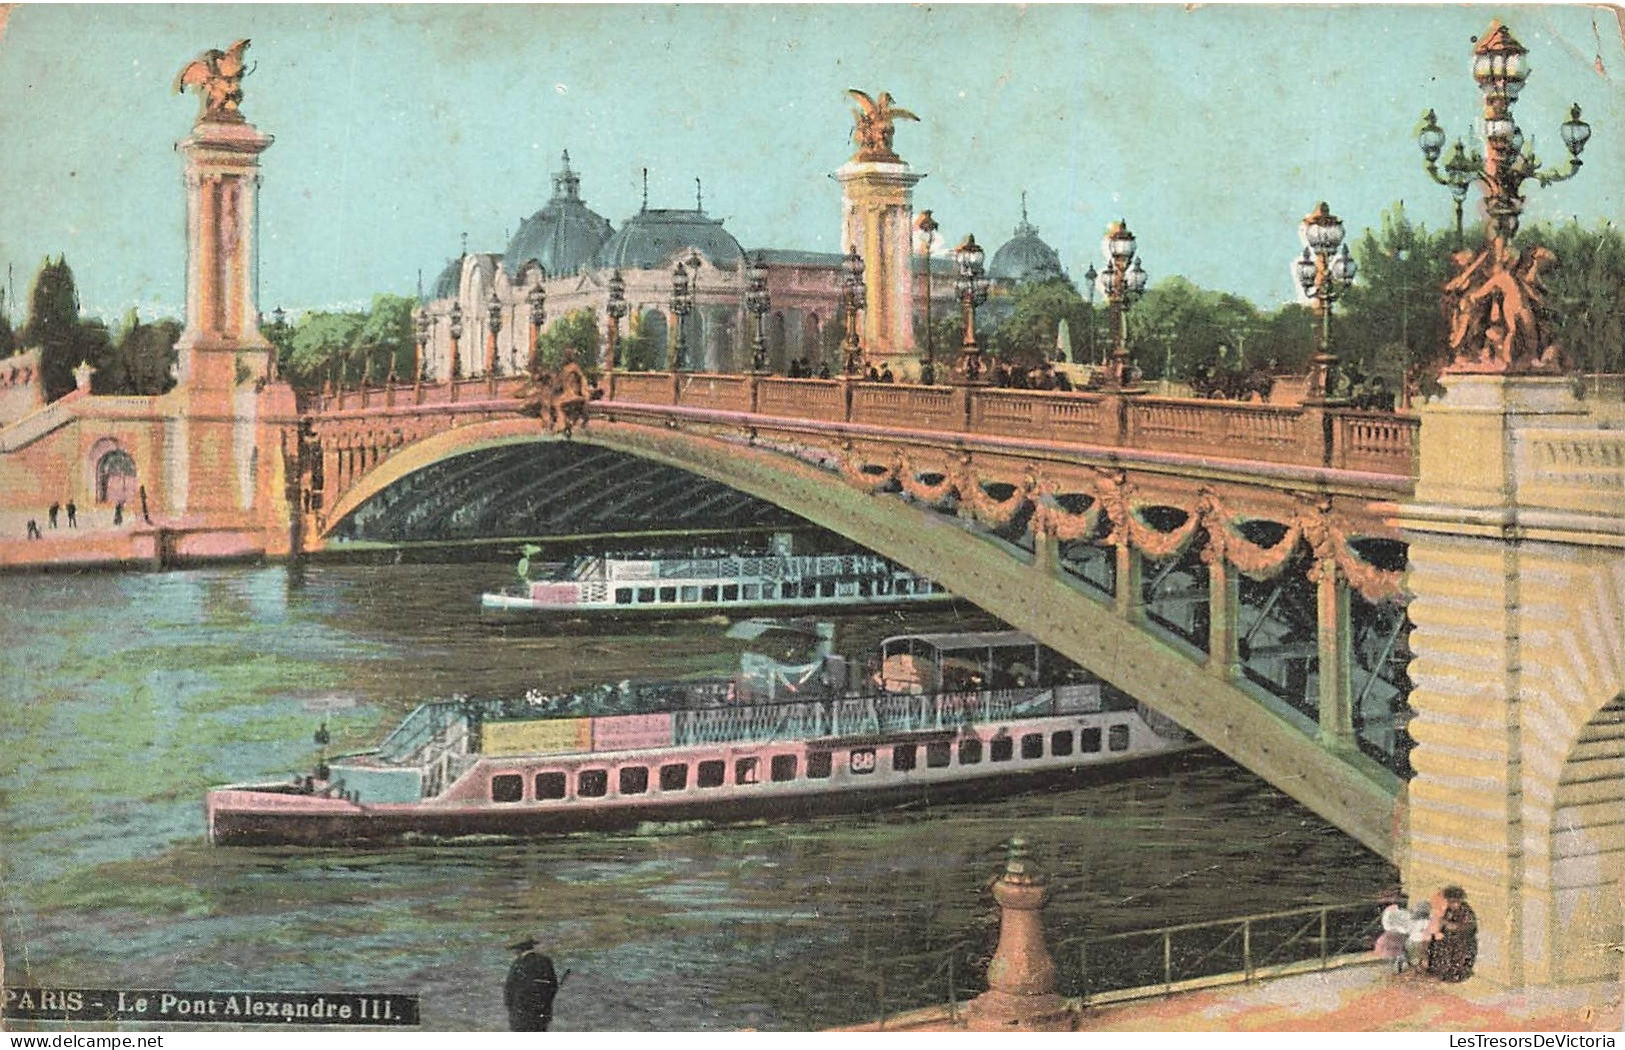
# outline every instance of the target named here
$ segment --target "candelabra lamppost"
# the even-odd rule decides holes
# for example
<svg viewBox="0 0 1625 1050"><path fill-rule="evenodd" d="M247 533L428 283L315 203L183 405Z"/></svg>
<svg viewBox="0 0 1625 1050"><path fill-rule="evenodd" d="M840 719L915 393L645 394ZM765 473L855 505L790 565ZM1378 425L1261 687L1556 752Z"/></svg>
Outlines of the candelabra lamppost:
<svg viewBox="0 0 1625 1050"><path fill-rule="evenodd" d="M923 234L924 282L924 314L925 344L920 376L921 383L927 385L935 384L934 339L932 328L932 301L931 294L932 260L935 233L940 228L929 209L921 212L914 226Z"/></svg>
<svg viewBox="0 0 1625 1050"><path fill-rule="evenodd" d="M608 294L606 310L609 320L608 337L606 347L605 370L611 372L620 367L619 352L619 329L621 320L628 315L628 305L625 295L625 282L617 267L608 281Z"/></svg>
<svg viewBox="0 0 1625 1050"><path fill-rule="evenodd" d="M460 353L460 342L463 332L463 312L459 303L454 301L449 314L449 332L451 341L448 377L450 386L449 399L453 401L457 400L457 382L460 377L461 368Z"/></svg>
<svg viewBox="0 0 1625 1050"><path fill-rule="evenodd" d="M864 282L865 262L852 246L843 263L844 272L841 278L846 329L845 333L843 374L849 377L855 377L862 374L864 362L864 352L860 342L857 317L860 310L866 309L866 291Z"/></svg>
<svg viewBox="0 0 1625 1050"><path fill-rule="evenodd" d="M537 284L527 293L526 299L529 309L530 334L529 343L530 355L525 367L533 374L535 370L541 332L547 318L546 309L546 294L539 279Z"/></svg>
<svg viewBox="0 0 1625 1050"><path fill-rule="evenodd" d="M698 368L694 367L692 361L689 366L689 370L704 371L706 362L705 335L705 327L703 315L703 309L698 300L698 275L702 266L702 260L696 251L691 253L685 264L690 272L689 289L691 312L696 318L697 323L692 355L698 359Z"/></svg>
<svg viewBox="0 0 1625 1050"><path fill-rule="evenodd" d="M1104 254L1108 269L1098 275L1097 282L1112 308L1114 323L1114 346L1105 370L1104 384L1108 389L1121 390L1125 388L1130 377L1131 367L1127 345L1127 313L1130 306L1144 292L1148 277L1136 252L1137 242L1123 219L1108 228L1104 246Z"/></svg>
<svg viewBox="0 0 1625 1050"><path fill-rule="evenodd" d="M498 335L503 327L502 304L493 290L487 304L487 329L488 335L486 371L488 394L495 397L497 378L500 373L500 359L497 351Z"/></svg>
<svg viewBox="0 0 1625 1050"><path fill-rule="evenodd" d="M686 317L694 307L694 298L687 270L682 263L678 263L673 270L672 279L672 287L669 305L675 319L675 352L671 364L672 371L683 371L686 365L686 342L685 337Z"/></svg>
<svg viewBox="0 0 1625 1050"><path fill-rule="evenodd" d="M1542 295L1537 271L1552 258L1548 249L1515 250L1511 246L1524 204L1522 185L1531 178L1543 186L1571 178L1582 168L1580 156L1592 132L1576 103L1558 130L1570 157L1566 169L1544 168L1513 118L1512 108L1527 78L1526 50L1498 20L1475 46L1471 72L1483 95L1483 153L1475 149L1469 156L1459 141L1446 165L1446 176L1440 177L1436 164L1446 136L1430 109L1417 136L1429 176L1450 188L1457 201L1457 220L1467 185L1475 181L1482 187L1487 242L1444 287L1444 305L1451 331L1451 361L1445 372L1548 374L1562 370L1561 354L1550 336L1549 322L1539 305Z"/></svg>
<svg viewBox="0 0 1625 1050"><path fill-rule="evenodd" d="M745 300L746 310L755 317L751 367L754 372L763 373L768 371L768 358L764 327L766 314L771 310L771 301L767 285L768 273L764 257L760 251L747 268L747 290Z"/></svg>
<svg viewBox="0 0 1625 1050"><path fill-rule="evenodd" d="M1088 321L1088 361L1091 366L1102 363L1098 359L1096 332L1095 297L1099 272L1090 264L1083 275L1086 300L1089 306Z"/></svg>
<svg viewBox="0 0 1625 1050"><path fill-rule="evenodd" d="M960 300L963 325L960 357L956 369L958 375L965 383L977 383L981 381L984 365L977 336L975 315L976 307L986 301L989 293L990 281L985 277L984 251L974 240L974 235L967 234L966 238L955 250L957 269L955 288Z"/></svg>
<svg viewBox="0 0 1625 1050"><path fill-rule="evenodd" d="M273 310L272 335L272 348L268 358L268 379L274 381L278 374L278 366L277 359L286 341L287 333L286 314L282 307L278 306Z"/></svg>
<svg viewBox="0 0 1625 1050"><path fill-rule="evenodd" d="M1302 222L1301 233L1306 245L1295 263L1297 280L1306 298L1311 300L1320 320L1317 355L1313 358L1305 396L1306 402L1325 403L1331 399L1335 388L1337 359L1332 351L1331 320L1335 302L1342 297L1355 278L1357 268L1344 239L1344 229L1340 220L1330 213L1326 202L1321 202Z"/></svg>
<svg viewBox="0 0 1625 1050"><path fill-rule="evenodd" d="M413 376L414 401L420 404L425 352L430 328L430 324L427 307L419 306L414 313L415 330Z"/></svg>

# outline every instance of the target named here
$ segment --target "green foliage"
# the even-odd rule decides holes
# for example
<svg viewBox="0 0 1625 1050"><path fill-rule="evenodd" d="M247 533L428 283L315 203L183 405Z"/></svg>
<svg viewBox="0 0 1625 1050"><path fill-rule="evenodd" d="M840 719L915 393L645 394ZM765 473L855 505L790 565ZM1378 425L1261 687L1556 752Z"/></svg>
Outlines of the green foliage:
<svg viewBox="0 0 1625 1050"><path fill-rule="evenodd" d="M21 349L9 318L9 305L6 301L4 290L0 288L0 357L10 356Z"/></svg>
<svg viewBox="0 0 1625 1050"><path fill-rule="evenodd" d="M297 388L315 391L331 381L347 386L359 381L361 359L357 351L366 315L358 313L334 313L318 311L304 314L294 326L290 337L291 351L282 366L284 377Z"/></svg>
<svg viewBox="0 0 1625 1050"><path fill-rule="evenodd" d="M1556 255L1556 264L1546 277L1546 302L1552 313L1554 339L1563 350L1567 366L1576 372L1625 372L1625 237L1611 222L1590 231L1572 221L1558 228L1540 227L1528 231L1527 241L1545 246Z"/></svg>
<svg viewBox="0 0 1625 1050"><path fill-rule="evenodd" d="M1010 313L994 330L987 342L997 357L1029 369L1041 360L1056 358L1058 332L1062 321L1066 322L1072 350L1071 361L1084 362L1089 352L1091 325L1096 323L1095 310L1068 279L1061 277L1042 282L1017 285ZM963 340L960 322L955 321L955 346Z"/></svg>
<svg viewBox="0 0 1625 1050"><path fill-rule="evenodd" d="M392 375L399 381L411 381L415 350L415 332L413 312L417 304L414 298L379 293L373 299L358 336L358 353L363 380L372 385L382 385Z"/></svg>
<svg viewBox="0 0 1625 1050"><path fill-rule="evenodd" d="M1128 319L1130 356L1147 378L1189 377L1199 365L1209 367L1216 365L1233 366L1257 363L1256 348L1247 345L1263 319L1249 301L1231 294L1203 289L1183 277L1173 276L1156 283L1131 309Z"/></svg>
<svg viewBox="0 0 1625 1050"><path fill-rule="evenodd" d="M98 321L82 322L79 318L78 298L72 271L61 255L54 262L48 258L42 264L31 291L29 317L22 334L23 348L41 348L41 370L46 400L54 400L76 388L72 370L82 362L101 370L106 366L111 344L105 325Z"/></svg>
<svg viewBox="0 0 1625 1050"><path fill-rule="evenodd" d="M551 370L562 364L564 351L571 348L575 351L577 363L584 368L594 368L600 359L600 337L598 317L593 309L583 308L569 312L546 327L538 336L533 366ZM627 340L623 339L620 346L625 355Z"/></svg>
<svg viewBox="0 0 1625 1050"><path fill-rule="evenodd" d="M1333 317L1332 340L1334 351L1344 364L1364 373L1381 376L1392 390L1401 389L1406 371L1415 364L1443 363L1445 335L1439 306L1442 287L1453 271L1450 260L1456 244L1454 232L1433 232L1408 220L1400 203L1383 212L1379 230L1367 230L1350 244L1358 269L1356 280L1337 304Z"/></svg>
<svg viewBox="0 0 1625 1050"><path fill-rule="evenodd" d="M150 324L142 323L134 307L125 314L106 365L92 378L95 393L150 396L165 393L174 386L174 368L177 362L175 346L182 329L180 322L172 319L162 319Z"/></svg>
<svg viewBox="0 0 1625 1050"><path fill-rule="evenodd" d="M619 338L618 347L621 368L632 371L646 371L657 370L662 367L662 348L647 324L628 324L629 331L624 331Z"/></svg>

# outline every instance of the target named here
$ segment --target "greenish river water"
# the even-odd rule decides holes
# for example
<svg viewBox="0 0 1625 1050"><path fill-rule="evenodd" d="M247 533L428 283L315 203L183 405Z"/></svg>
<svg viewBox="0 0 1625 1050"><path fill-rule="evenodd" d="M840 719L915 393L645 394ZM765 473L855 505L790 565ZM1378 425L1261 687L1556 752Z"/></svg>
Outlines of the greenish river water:
<svg viewBox="0 0 1625 1050"><path fill-rule="evenodd" d="M636 633L501 631L479 620L476 597L510 575L508 564L233 568L169 573L16 576L0 579L0 929L8 984L80 987L396 992L419 995L426 1029L503 1029L501 986L516 934L535 932L570 977L557 1001L555 1030L806 1030L851 1023L948 998L947 959L984 957L996 932L988 883L1012 834L1028 838L1055 891L1045 919L1052 941L1317 903L1369 900L1392 879L1387 864L1245 771L1210 752L1070 790L978 804L910 808L782 825L662 828L650 834L569 836L529 842L375 850L217 849L204 843L202 796L211 784L283 778L313 762L312 729L326 716L338 751L369 747L420 700L460 693L478 697L728 669L736 652L719 621L639 626ZM855 654L887 634L988 622L969 608L845 618L839 647ZM953 976L961 997L983 985L961 961Z"/></svg>

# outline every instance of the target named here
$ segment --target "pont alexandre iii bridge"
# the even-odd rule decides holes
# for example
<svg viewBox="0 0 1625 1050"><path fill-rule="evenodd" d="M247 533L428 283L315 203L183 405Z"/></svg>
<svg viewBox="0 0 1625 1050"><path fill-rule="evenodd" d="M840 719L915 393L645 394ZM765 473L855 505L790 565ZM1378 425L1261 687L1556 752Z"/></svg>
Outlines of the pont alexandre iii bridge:
<svg viewBox="0 0 1625 1050"><path fill-rule="evenodd" d="M625 493L644 463L773 504L928 576L1147 703L1397 865L1413 895L1460 883L1480 916L1479 975L1510 988L1617 977L1625 879L1625 427L1558 376L1520 365L1523 349L1478 345L1443 376L1446 393L1411 415L1361 412L1327 403L1276 406L1159 398L1128 390L1054 392L723 374L606 371L586 424L565 435L524 414L522 377L393 386L303 400L273 376L252 290L253 214L259 154L271 144L239 114L241 54L210 52L198 77L211 85L192 135L183 142L189 204L188 307L177 390L153 399L100 398L82 391L0 430L0 490L11 513L73 493L88 505L139 478L144 514L120 533L0 541L0 564L58 558L106 543L106 560L284 556L323 550L381 507L395 515L435 477L453 502L477 484L479 457L533 454L576 488ZM1499 322L1473 338L1503 338Z"/></svg>

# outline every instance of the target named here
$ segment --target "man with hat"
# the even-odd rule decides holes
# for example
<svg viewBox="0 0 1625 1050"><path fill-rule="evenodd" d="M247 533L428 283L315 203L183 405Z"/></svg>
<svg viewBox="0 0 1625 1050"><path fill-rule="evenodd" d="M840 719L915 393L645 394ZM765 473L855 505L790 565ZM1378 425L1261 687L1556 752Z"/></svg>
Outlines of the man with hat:
<svg viewBox="0 0 1625 1050"><path fill-rule="evenodd" d="M551 958L537 950L537 941L532 937L525 937L510 945L511 949L519 953L511 966L505 983L504 998L511 1031L547 1031L551 1023L553 1002L560 985Z"/></svg>

